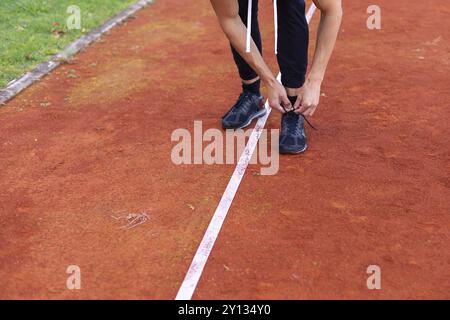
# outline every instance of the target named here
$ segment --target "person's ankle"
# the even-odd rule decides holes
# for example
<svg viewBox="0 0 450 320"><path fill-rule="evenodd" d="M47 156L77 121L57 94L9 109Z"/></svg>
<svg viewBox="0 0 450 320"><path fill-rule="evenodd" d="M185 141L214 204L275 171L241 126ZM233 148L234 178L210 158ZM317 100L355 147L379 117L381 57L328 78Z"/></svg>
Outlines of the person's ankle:
<svg viewBox="0 0 450 320"><path fill-rule="evenodd" d="M242 82L242 87L243 91L249 92L255 94L260 94L260 90L261 82L259 78L258 80L254 82L249 84L243 83Z"/></svg>

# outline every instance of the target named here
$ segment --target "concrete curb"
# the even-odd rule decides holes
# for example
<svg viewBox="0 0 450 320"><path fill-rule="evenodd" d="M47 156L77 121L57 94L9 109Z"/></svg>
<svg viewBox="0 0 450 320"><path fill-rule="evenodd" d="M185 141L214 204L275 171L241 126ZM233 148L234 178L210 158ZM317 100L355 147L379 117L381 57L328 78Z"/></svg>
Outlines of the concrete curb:
<svg viewBox="0 0 450 320"><path fill-rule="evenodd" d="M93 42L98 39L104 34L146 6L154 2L154 0L140 0L127 8L110 19L101 26L93 30L70 44L62 51L52 57L49 61L39 64L36 68L20 77L10 82L5 89L0 90L0 105L4 104L32 84L51 72L53 70L69 58L88 46Z"/></svg>

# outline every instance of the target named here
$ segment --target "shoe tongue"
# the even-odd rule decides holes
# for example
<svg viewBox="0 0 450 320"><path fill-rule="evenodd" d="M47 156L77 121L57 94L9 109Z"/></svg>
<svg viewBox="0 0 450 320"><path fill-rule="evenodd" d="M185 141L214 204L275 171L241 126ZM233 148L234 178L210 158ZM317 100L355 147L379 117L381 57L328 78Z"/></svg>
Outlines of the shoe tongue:
<svg viewBox="0 0 450 320"><path fill-rule="evenodd" d="M289 118L294 119L300 118L300 116L296 113L294 111L290 111L286 113Z"/></svg>

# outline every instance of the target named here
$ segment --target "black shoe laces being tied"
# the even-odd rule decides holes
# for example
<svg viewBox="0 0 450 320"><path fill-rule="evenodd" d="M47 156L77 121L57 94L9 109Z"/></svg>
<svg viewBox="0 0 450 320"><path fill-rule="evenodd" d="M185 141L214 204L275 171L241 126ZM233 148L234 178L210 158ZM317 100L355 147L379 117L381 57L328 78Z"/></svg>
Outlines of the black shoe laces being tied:
<svg viewBox="0 0 450 320"><path fill-rule="evenodd" d="M311 128L317 131L319 130L307 119L304 115L300 113L299 116L300 114L303 118ZM290 111L293 112L295 111Z"/></svg>
<svg viewBox="0 0 450 320"><path fill-rule="evenodd" d="M295 110L294 109L289 111L288 112L282 103L281 105L286 113L289 114L296 114L302 116L303 118L310 127L315 130L318 131L318 130L305 116L301 113L295 113Z"/></svg>

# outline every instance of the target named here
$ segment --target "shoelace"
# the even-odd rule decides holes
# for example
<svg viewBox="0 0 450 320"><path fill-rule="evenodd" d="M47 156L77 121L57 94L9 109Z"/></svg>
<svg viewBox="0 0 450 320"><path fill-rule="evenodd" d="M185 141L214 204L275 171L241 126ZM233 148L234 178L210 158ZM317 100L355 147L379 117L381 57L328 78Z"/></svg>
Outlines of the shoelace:
<svg viewBox="0 0 450 320"><path fill-rule="evenodd" d="M301 113L299 114L297 115L299 115L303 117L303 118L310 127L315 130L318 131L318 130L305 116ZM281 104L282 108L284 109L286 113L290 114L294 114L295 112L295 110L287 111L283 104Z"/></svg>
<svg viewBox="0 0 450 320"><path fill-rule="evenodd" d="M313 129L317 131L319 130L313 125L312 124L304 115L300 113L300 114L309 126ZM293 112L295 111L290 111Z"/></svg>

